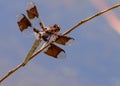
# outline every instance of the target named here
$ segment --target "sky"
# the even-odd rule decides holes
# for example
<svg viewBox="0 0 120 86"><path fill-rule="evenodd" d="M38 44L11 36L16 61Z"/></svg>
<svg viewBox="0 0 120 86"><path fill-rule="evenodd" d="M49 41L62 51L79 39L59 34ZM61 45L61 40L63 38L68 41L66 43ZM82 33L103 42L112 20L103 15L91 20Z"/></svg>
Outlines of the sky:
<svg viewBox="0 0 120 86"><path fill-rule="evenodd" d="M24 67L17 71L3 82L0 86L120 86L120 67L119 69L120 61L120 23L120 8L117 8L82 25L77 28L68 35L76 39L76 44L72 46L64 46L58 45L66 51L67 58L63 60L53 58L41 53L33 59ZM26 4L31 0L17 0L13 1L7 0L0 0L0 11L1 9L0 18L0 24L1 28L0 35L0 78L6 74L10 70L15 67L22 62L27 54L33 43L35 39L34 37L27 37L19 31L16 21L16 15L20 13L26 14L25 9L26 11ZM67 30L80 21L93 15L98 12L110 7L120 2L119 0L58 0L32 0L37 4L38 10L43 21L46 26L54 25L56 23L60 25L62 29L61 32L62 33Z"/></svg>

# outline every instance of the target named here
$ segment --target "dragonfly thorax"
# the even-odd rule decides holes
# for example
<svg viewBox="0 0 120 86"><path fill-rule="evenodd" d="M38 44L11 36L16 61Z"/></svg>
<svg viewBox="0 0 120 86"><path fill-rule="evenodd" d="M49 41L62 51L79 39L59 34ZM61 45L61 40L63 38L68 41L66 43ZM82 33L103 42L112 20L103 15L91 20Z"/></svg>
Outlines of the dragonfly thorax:
<svg viewBox="0 0 120 86"><path fill-rule="evenodd" d="M56 33L60 31L60 26L57 24L53 25L55 26L45 27L45 31L49 32L53 34L54 33Z"/></svg>
<svg viewBox="0 0 120 86"><path fill-rule="evenodd" d="M42 30L40 31L35 28L33 30L35 34L36 38L41 40L41 39L45 41L49 41L52 34L50 31L46 30Z"/></svg>
<svg viewBox="0 0 120 86"><path fill-rule="evenodd" d="M44 41L49 41L52 34L48 32L44 31L40 31L39 33L40 37L39 35L40 39L42 38Z"/></svg>
<svg viewBox="0 0 120 86"><path fill-rule="evenodd" d="M60 30L60 26L58 24L54 24L56 25L49 27L45 27L44 30L39 32L41 36L41 38L45 41L49 41L51 36L57 36L57 34Z"/></svg>
<svg viewBox="0 0 120 86"><path fill-rule="evenodd" d="M48 42L50 40L51 36L57 36L57 34L60 30L60 26L56 24L54 26L46 27L42 30L40 30L40 31L35 28L33 30L37 39L41 39Z"/></svg>

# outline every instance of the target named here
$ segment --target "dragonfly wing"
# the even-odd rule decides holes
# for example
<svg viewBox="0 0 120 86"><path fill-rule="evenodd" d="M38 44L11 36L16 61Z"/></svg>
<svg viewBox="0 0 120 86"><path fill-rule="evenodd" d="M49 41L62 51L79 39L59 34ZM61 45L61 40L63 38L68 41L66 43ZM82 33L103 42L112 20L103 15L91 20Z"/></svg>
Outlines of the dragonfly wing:
<svg viewBox="0 0 120 86"><path fill-rule="evenodd" d="M33 27L32 26L30 22L24 14L19 14L15 17L17 17L17 23L21 32L23 32L25 30L31 28L29 27Z"/></svg>
<svg viewBox="0 0 120 86"><path fill-rule="evenodd" d="M71 46L71 45L75 44L75 39L71 37L61 35L57 35L59 36L57 37L55 42L59 44Z"/></svg>
<svg viewBox="0 0 120 86"><path fill-rule="evenodd" d="M24 65L25 64L31 59L31 57L39 45L41 41L42 40L35 40L34 44L33 45L27 55L24 61Z"/></svg>
<svg viewBox="0 0 120 86"><path fill-rule="evenodd" d="M44 53L55 58L62 59L66 58L66 54L64 50L54 44L50 44L48 48L45 49Z"/></svg>
<svg viewBox="0 0 120 86"><path fill-rule="evenodd" d="M38 19L39 15L37 9L37 8L34 2L29 2L27 5L27 14L30 19L34 19L36 16Z"/></svg>
<svg viewBox="0 0 120 86"><path fill-rule="evenodd" d="M43 30L44 29L44 25L41 19L40 18L37 8L37 7L34 2L30 2L27 4L27 8L26 12L27 10L27 14L29 18L30 19L34 22L32 23L36 25L36 22L38 25L38 22L40 26Z"/></svg>

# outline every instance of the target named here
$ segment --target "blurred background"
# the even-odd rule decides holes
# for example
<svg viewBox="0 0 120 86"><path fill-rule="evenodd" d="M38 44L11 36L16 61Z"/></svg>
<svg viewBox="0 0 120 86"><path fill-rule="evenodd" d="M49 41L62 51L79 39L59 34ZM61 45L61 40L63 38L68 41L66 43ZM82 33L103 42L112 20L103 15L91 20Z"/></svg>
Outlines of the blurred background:
<svg viewBox="0 0 120 86"><path fill-rule="evenodd" d="M67 58L64 60L55 59L46 55L41 53L28 63L27 65L16 72L2 83L1 86L120 86L120 29L120 8L117 8L84 24L77 28L68 35L75 38L76 44L72 46L60 46L65 50L67 54ZM0 0L0 38L0 79L5 74L11 69L15 67L23 61L29 50L34 42L35 38L28 38L23 35L19 30L16 20L16 15L20 13L26 14L26 4L31 0ZM96 13L112 6L119 3L119 0L32 0L37 4L38 10L43 21L46 26L51 26L56 23L60 25L62 29L61 33L67 30L80 21L93 15Z"/></svg>

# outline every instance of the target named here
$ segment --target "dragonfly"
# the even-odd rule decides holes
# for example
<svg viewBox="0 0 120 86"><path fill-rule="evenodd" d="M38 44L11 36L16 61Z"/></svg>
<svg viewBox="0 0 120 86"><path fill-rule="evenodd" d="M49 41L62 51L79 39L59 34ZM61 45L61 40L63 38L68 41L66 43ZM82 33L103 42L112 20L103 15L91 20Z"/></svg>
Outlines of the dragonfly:
<svg viewBox="0 0 120 86"><path fill-rule="evenodd" d="M44 26L44 24L40 17L36 4L33 2L29 2L27 5L27 10L26 8L27 17L26 15L22 13L17 15L16 18L17 16L17 23L20 31L23 32L27 30L32 30L32 31L34 34L36 39L24 60L24 65L26 65L31 58L31 57L34 53L42 41L45 43L40 47L44 47L44 46L49 43L51 44L43 51L46 55L53 57L57 59L58 58L64 58L66 57L66 53L64 49L63 49L57 45L55 44L59 44L67 46L68 45L73 45L75 43L75 39L71 37L67 36L64 36L59 33L61 29L61 27L57 24L52 25L54 26ZM33 24L33 22L37 22L37 25L41 28L39 29L37 28L35 24ZM54 39L55 39L55 43L51 43L49 42Z"/></svg>

